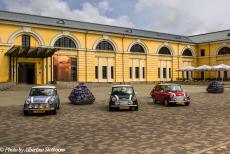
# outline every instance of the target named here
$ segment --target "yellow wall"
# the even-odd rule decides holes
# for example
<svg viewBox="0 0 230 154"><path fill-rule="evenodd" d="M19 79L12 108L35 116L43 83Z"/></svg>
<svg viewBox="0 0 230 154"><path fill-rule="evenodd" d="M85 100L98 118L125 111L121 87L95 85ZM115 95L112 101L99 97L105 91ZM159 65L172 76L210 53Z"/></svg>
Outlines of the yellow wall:
<svg viewBox="0 0 230 154"><path fill-rule="evenodd" d="M23 26L19 25L6 23L6 24L0 23L0 29L4 29L0 34L0 38L1 42L0 47L0 68L0 82L6 82L10 81L9 76L9 58L4 54L9 50L12 45L21 45L21 34L31 34L31 46L35 47L42 46L41 42L44 42L43 46L51 46L54 39L61 35L65 35L74 39L77 43L78 49L62 49L55 53L55 55L73 57L77 57L77 67L78 81L83 82L99 82L100 79L95 79L95 66L99 66L98 59L102 57L102 66L108 66L108 58L110 58L110 65L114 67L114 79L111 79L111 82L127 82L140 81L140 79L130 79L130 72L129 68L132 67L134 58L136 68L140 66L140 59L142 62L142 67L145 67L145 77L142 81L161 81L158 77L158 68L161 60L163 64L172 69L172 80L177 80L178 78L182 78L182 73L178 73L176 70L184 67L187 65L191 65L196 67L202 65L214 65L221 63L230 64L230 56L215 56L218 49L224 45L230 45L230 42L219 42L197 45L185 43L160 40L156 40L144 38L135 38L127 35L123 36L111 34L105 34L97 32L84 32L80 30L66 29L60 29L52 27L43 27L39 26L29 27L26 25ZM52 80L51 77L50 57L48 61L49 65L48 70L48 81L46 81L46 59L30 58L18 58L18 62L31 62L36 64L36 84L44 84ZM116 52L108 51L96 51L94 47L97 41L103 39L107 39L115 44ZM147 50L146 54L129 53L129 49L133 43L137 42L143 45ZM173 52L173 56L161 56L157 54L158 50L163 46L167 46ZM187 48L192 49L195 55L192 57L182 57L182 51ZM200 57L200 49L205 49L206 53L206 57ZM12 40L11 44L9 44L10 39L16 32L22 32ZM217 73L213 72L211 73L206 73L206 76L215 77ZM102 79L100 82L108 82L108 79ZM40 36L41 41L37 40ZM195 77L199 77L199 75L195 75Z"/></svg>

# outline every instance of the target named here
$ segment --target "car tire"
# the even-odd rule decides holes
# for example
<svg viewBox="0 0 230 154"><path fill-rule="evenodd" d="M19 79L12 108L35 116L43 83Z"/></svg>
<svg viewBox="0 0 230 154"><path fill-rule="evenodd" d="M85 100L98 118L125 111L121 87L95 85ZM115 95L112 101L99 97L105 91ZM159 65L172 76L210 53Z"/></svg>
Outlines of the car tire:
<svg viewBox="0 0 230 154"><path fill-rule="evenodd" d="M24 110L24 116L28 116L29 115L29 111L28 110Z"/></svg>
<svg viewBox="0 0 230 154"><path fill-rule="evenodd" d="M52 116L53 115L56 115L57 111L57 109L55 109L51 111Z"/></svg>
<svg viewBox="0 0 230 154"><path fill-rule="evenodd" d="M114 108L113 107L109 107L109 112L115 111L114 110Z"/></svg>
<svg viewBox="0 0 230 154"><path fill-rule="evenodd" d="M136 105L135 110L138 111L138 106L137 107Z"/></svg>
<svg viewBox="0 0 230 154"><path fill-rule="evenodd" d="M163 106L169 107L170 106L168 101L169 100L165 99L163 104L165 105Z"/></svg>
<svg viewBox="0 0 230 154"><path fill-rule="evenodd" d="M185 106L189 106L190 104L191 103L187 102L186 101Z"/></svg>
<svg viewBox="0 0 230 154"><path fill-rule="evenodd" d="M156 104L157 102L156 97L154 96L151 98L153 99L153 103Z"/></svg>
<svg viewBox="0 0 230 154"><path fill-rule="evenodd" d="M57 110L61 109L60 108L60 102L57 107Z"/></svg>

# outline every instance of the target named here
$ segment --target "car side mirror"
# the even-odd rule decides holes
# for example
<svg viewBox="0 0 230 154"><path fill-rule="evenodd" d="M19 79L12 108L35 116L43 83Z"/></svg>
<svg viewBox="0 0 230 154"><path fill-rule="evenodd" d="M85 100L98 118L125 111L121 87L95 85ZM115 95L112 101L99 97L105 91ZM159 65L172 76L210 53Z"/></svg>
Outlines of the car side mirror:
<svg viewBox="0 0 230 154"><path fill-rule="evenodd" d="M160 92L164 92L164 90L160 90Z"/></svg>

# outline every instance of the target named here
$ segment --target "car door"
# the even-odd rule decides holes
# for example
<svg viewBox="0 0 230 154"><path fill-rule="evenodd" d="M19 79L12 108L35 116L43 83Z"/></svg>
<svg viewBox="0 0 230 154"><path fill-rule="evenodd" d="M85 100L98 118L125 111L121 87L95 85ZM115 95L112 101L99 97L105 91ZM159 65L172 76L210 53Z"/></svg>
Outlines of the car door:
<svg viewBox="0 0 230 154"><path fill-rule="evenodd" d="M154 96L157 101L159 101L160 97L160 86L158 84L155 88L154 92Z"/></svg>
<svg viewBox="0 0 230 154"><path fill-rule="evenodd" d="M162 103L164 100L165 86L161 85L159 88L158 101L160 101Z"/></svg>

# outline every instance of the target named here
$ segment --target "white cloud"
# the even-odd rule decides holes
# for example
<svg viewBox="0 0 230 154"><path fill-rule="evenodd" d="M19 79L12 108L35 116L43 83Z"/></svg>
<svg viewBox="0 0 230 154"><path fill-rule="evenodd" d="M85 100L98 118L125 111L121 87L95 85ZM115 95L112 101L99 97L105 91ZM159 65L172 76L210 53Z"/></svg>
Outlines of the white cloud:
<svg viewBox="0 0 230 154"><path fill-rule="evenodd" d="M230 0L201 0L161 0L163 1L155 0L138 0L135 6L136 15L139 19L143 19L143 23L144 22L148 23L146 28L153 30L179 34L188 35L207 32L221 30L230 28L230 20L226 19L230 16L230 10L229 8L230 4Z"/></svg>
<svg viewBox="0 0 230 154"><path fill-rule="evenodd" d="M226 29L230 29L230 21L228 18L230 15L230 0L122 0L96 0L97 2L90 0L80 0L81 2L77 0L67 0L69 1L61 0L0 0L6 5L6 10L36 14L47 16L51 16L76 20L100 23L103 24L131 27L137 27L141 29L148 29L148 30L185 35L189 35L214 31ZM74 7L73 3L79 3L79 7L75 8Z"/></svg>
<svg viewBox="0 0 230 154"><path fill-rule="evenodd" d="M133 25L127 16L123 15L121 15L115 18L111 18L106 16L106 12L113 10L109 5L107 1L106 0L102 1L97 4L92 4L88 2L83 3L81 7L81 9L71 9L71 8L68 3L63 0L45 0L47 1L39 0L7 0L3 0L4 3L6 7L6 10L25 13L36 14L45 16L49 16L77 20L81 21L94 22L103 24L114 25L120 26L133 27Z"/></svg>

